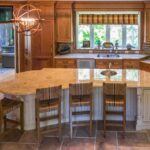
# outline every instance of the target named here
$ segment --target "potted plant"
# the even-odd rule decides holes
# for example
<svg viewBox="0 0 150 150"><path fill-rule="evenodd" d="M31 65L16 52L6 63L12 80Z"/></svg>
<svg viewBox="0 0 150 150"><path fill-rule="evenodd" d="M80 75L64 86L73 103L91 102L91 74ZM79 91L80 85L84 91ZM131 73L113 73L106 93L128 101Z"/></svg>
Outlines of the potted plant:
<svg viewBox="0 0 150 150"><path fill-rule="evenodd" d="M102 48L101 47L101 42L99 38L96 42L97 44L98 49Z"/></svg>
<svg viewBox="0 0 150 150"><path fill-rule="evenodd" d="M118 49L119 45L119 40L116 40L115 43L115 49Z"/></svg>

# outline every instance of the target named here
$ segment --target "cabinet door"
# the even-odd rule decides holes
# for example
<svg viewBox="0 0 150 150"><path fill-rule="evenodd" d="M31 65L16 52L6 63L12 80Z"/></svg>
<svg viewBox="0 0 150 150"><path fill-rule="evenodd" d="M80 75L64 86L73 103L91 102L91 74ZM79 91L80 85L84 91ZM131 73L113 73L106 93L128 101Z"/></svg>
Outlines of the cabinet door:
<svg viewBox="0 0 150 150"><path fill-rule="evenodd" d="M150 71L150 64L148 63L140 62L140 69L147 71Z"/></svg>
<svg viewBox="0 0 150 150"><path fill-rule="evenodd" d="M139 69L139 60L123 60L123 69Z"/></svg>
<svg viewBox="0 0 150 150"><path fill-rule="evenodd" d="M145 28L146 26L145 32L146 34L145 39L146 37L145 41L146 40L145 42L150 42L150 9L147 9L145 12L145 16L146 14L145 19Z"/></svg>
<svg viewBox="0 0 150 150"><path fill-rule="evenodd" d="M72 40L72 10L70 9L58 9L56 15L56 31L57 35L56 33L57 42L71 42Z"/></svg>
<svg viewBox="0 0 150 150"><path fill-rule="evenodd" d="M96 68L106 69L110 68L115 69L122 69L122 60L96 60Z"/></svg>
<svg viewBox="0 0 150 150"><path fill-rule="evenodd" d="M55 67L58 68L76 68L76 60L74 59L55 59Z"/></svg>
<svg viewBox="0 0 150 150"><path fill-rule="evenodd" d="M54 31L54 19L52 9L54 7L50 6L40 6L41 11L42 13L41 15L45 20L41 22L42 29L36 33L36 34L31 37L31 42L32 60L32 69L40 69L46 67L52 67L53 65L53 55Z"/></svg>
<svg viewBox="0 0 150 150"><path fill-rule="evenodd" d="M150 110L149 112L150 104L150 89L144 89L143 92L143 121L150 121Z"/></svg>

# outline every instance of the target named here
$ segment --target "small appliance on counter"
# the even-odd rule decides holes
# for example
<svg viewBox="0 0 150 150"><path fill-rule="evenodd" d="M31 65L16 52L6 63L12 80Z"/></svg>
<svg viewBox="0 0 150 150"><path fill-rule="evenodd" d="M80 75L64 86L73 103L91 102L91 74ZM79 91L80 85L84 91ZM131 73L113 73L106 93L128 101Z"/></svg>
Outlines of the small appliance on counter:
<svg viewBox="0 0 150 150"><path fill-rule="evenodd" d="M143 50L150 50L150 42L145 42L143 45Z"/></svg>
<svg viewBox="0 0 150 150"><path fill-rule="evenodd" d="M58 45L58 52L61 56L62 55L70 53L71 46L69 45L71 44L66 43L62 43Z"/></svg>
<svg viewBox="0 0 150 150"><path fill-rule="evenodd" d="M104 42L102 46L103 49L111 51L114 50L114 46L112 42Z"/></svg>

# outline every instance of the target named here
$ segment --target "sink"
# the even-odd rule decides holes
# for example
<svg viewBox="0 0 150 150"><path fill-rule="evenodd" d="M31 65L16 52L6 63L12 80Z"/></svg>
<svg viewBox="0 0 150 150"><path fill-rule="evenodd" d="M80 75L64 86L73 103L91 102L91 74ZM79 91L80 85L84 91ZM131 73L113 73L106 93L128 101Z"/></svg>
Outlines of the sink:
<svg viewBox="0 0 150 150"><path fill-rule="evenodd" d="M121 56L118 54L98 54L97 57L102 58L119 58Z"/></svg>
<svg viewBox="0 0 150 150"><path fill-rule="evenodd" d="M108 77L116 75L118 73L116 71L110 70L105 70L100 73L105 76L110 76Z"/></svg>

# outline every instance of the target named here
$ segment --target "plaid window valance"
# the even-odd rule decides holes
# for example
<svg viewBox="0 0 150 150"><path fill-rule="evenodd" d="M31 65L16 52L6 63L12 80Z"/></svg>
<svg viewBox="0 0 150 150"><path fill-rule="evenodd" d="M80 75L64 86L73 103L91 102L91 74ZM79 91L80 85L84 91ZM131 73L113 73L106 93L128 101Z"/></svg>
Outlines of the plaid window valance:
<svg viewBox="0 0 150 150"><path fill-rule="evenodd" d="M138 14L79 14L79 23L80 25L91 24L117 24L115 25L120 24L127 24L131 25L138 24Z"/></svg>

